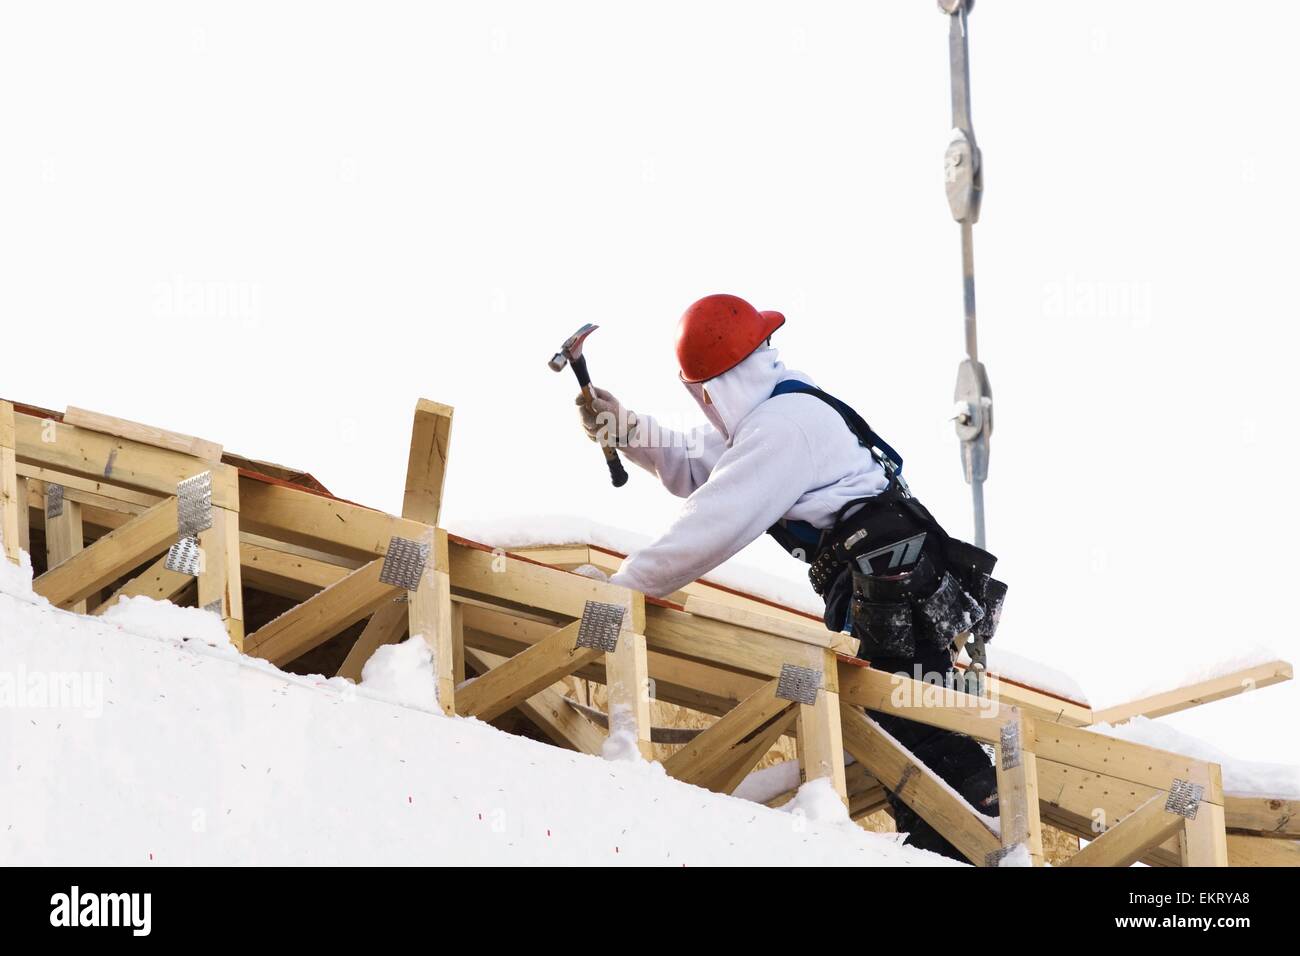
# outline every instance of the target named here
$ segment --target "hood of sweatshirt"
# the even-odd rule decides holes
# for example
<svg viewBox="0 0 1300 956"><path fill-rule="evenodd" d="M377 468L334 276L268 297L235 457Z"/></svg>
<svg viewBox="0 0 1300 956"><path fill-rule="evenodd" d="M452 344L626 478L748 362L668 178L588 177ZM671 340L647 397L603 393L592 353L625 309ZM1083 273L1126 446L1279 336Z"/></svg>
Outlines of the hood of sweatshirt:
<svg viewBox="0 0 1300 956"><path fill-rule="evenodd" d="M740 423L764 401L769 398L776 385L784 379L798 377L806 381L802 376L788 372L776 349L766 345L760 347L734 368L706 382L686 385L707 418L730 445ZM708 391L709 402L704 399L704 390Z"/></svg>

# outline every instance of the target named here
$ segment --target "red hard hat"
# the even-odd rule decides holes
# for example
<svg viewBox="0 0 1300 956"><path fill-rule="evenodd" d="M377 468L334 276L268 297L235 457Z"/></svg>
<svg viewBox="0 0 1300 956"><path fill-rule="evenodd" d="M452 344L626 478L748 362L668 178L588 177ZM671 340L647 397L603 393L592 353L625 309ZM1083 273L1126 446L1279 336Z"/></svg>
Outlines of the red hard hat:
<svg viewBox="0 0 1300 956"><path fill-rule="evenodd" d="M682 316L677 329L676 351L680 368L680 378L687 383L700 383L722 374L739 364L764 342L785 320L781 313L773 311L759 311L740 297L726 294L713 294L705 297L692 304Z"/></svg>

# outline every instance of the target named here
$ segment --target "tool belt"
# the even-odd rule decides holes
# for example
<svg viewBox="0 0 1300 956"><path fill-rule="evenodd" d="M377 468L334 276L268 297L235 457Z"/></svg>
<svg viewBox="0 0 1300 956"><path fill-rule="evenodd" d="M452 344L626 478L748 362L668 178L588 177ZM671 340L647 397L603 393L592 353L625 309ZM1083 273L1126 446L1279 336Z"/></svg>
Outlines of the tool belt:
<svg viewBox="0 0 1300 956"><path fill-rule="evenodd" d="M833 528L823 534L809 570L810 582L826 602L825 625L834 631L849 629L861 642L860 655L867 658L915 658L946 650L955 654L953 640L965 632L987 643L996 630L1007 586L991 576L997 558L982 549L950 537L922 504L892 479L889 488L881 495L848 503Z"/></svg>

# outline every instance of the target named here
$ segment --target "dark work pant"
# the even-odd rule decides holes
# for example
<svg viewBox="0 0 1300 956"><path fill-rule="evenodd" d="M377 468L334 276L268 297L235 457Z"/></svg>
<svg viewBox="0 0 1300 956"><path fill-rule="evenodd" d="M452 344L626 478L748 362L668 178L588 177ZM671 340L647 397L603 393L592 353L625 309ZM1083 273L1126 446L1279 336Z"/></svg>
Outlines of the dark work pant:
<svg viewBox="0 0 1300 956"><path fill-rule="evenodd" d="M984 814L996 816L998 812L996 772L985 750L977 741L967 736L889 714L868 710L869 715L923 763ZM966 859L955 847L892 793L898 781L880 780L888 792L898 831L909 833L906 844L960 860ZM934 680L951 669L946 651L935 655L924 655L914 659L885 659L872 661L873 668L914 677L916 664L921 664L923 679Z"/></svg>

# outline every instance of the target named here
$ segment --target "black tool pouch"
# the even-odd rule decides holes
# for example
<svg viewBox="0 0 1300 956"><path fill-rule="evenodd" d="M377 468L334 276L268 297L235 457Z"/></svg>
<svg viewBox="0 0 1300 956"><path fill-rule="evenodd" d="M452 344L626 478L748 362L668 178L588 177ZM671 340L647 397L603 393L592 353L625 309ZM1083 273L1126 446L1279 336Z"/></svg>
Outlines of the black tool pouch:
<svg viewBox="0 0 1300 956"><path fill-rule="evenodd" d="M983 609L962 587L951 573L945 572L937 589L930 595L916 602L916 639L939 649L946 649L957 635L970 630L985 617Z"/></svg>
<svg viewBox="0 0 1300 956"><path fill-rule="evenodd" d="M855 594L852 600L852 634L861 641L860 655L867 658L911 658L915 656L916 648L911 605L907 602L891 603L879 603L869 602L859 594Z"/></svg>

